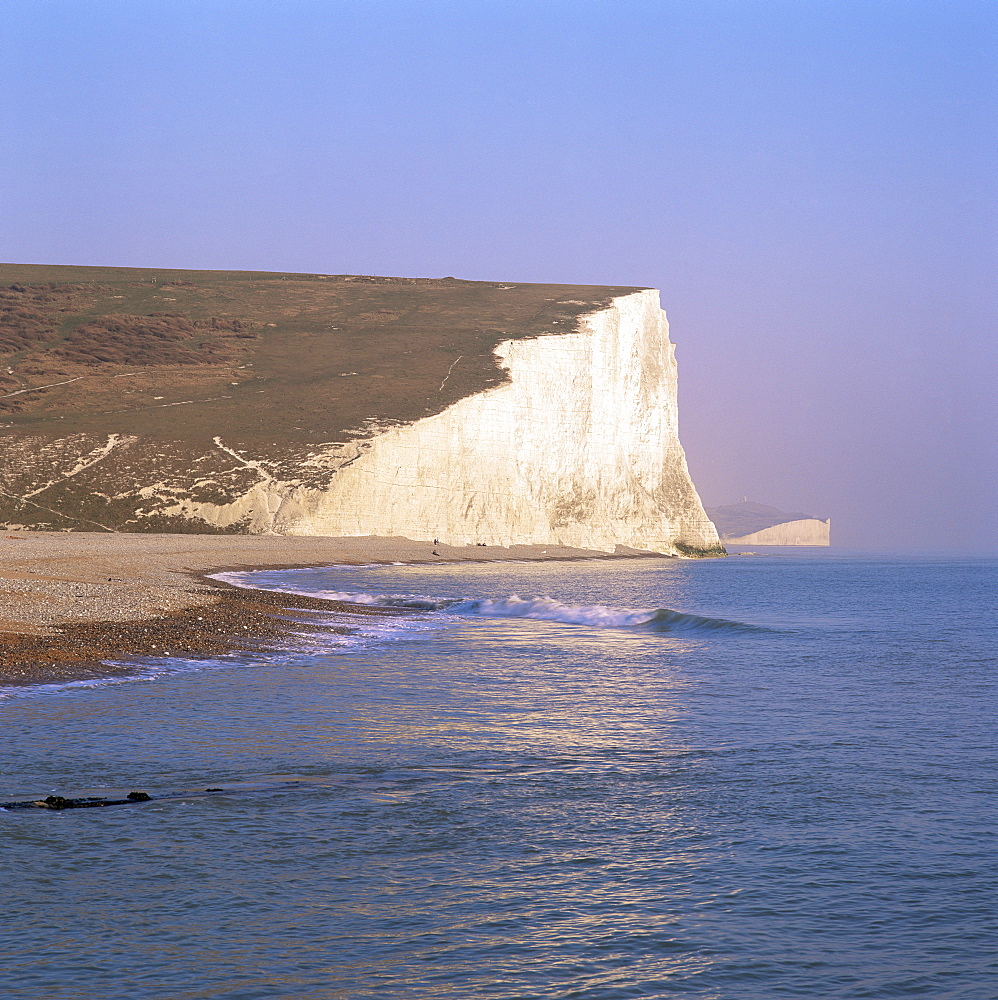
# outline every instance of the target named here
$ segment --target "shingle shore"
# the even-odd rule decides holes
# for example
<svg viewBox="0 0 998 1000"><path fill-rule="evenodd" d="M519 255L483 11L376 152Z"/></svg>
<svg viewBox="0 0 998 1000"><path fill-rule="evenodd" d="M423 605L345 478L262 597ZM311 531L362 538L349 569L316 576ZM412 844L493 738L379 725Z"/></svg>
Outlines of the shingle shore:
<svg viewBox="0 0 998 1000"><path fill-rule="evenodd" d="M129 658L157 656L208 657L277 641L293 623L284 612L325 609L343 615L376 615L406 613L279 593L243 589L205 578L205 574L227 570L386 563L607 558L605 553L556 547L447 547L401 538L346 538L216 535L174 535L7 531L0 535L0 686L59 682L133 672ZM312 625L308 627L349 632L349 625Z"/></svg>
<svg viewBox="0 0 998 1000"><path fill-rule="evenodd" d="M55 683L103 676L128 675L136 669L129 661L139 657L213 658L235 651L266 647L269 641L279 640L291 623L284 613L302 609L336 611L350 619L368 615L400 613L389 609L376 609L271 592L220 587L203 590L212 595L209 603L153 617L127 621L74 622L61 625L54 634L38 636L0 632L0 685ZM351 626L308 622L308 630L347 633Z"/></svg>

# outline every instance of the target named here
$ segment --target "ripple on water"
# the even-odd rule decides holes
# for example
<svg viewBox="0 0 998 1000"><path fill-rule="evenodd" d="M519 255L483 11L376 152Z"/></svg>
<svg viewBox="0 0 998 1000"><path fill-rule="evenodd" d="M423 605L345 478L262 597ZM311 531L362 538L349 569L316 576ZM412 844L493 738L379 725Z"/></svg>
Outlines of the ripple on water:
<svg viewBox="0 0 998 1000"><path fill-rule="evenodd" d="M979 565L785 559L759 572L757 562L446 568L385 567L269 576L304 589L505 601L510 594L546 594L562 608L655 609L767 629L636 630L604 623L445 611L407 618L395 632L374 628L340 645L304 631L286 651L194 668L173 662L137 681L23 696L0 703L0 798L147 790L157 800L128 808L0 814L5 908L18 919L5 947L4 988L11 997L586 997L688 996L762 1000L776 997L993 999L996 870L992 837L994 667Z"/></svg>

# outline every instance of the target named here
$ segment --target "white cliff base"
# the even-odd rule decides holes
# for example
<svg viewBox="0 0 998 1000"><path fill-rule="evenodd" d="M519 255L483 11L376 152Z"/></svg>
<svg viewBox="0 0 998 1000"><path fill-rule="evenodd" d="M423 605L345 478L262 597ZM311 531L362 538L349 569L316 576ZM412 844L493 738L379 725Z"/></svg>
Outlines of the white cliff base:
<svg viewBox="0 0 998 1000"><path fill-rule="evenodd" d="M464 399L439 414L382 432L366 441L317 453L311 463L329 468L328 485L322 490L279 481L259 466L261 482L232 503L220 505L181 499L174 511L224 526L241 522L251 531L294 535L395 536L452 544L545 544L613 551L619 546L661 553L720 551L718 536L693 486L678 435L676 366L667 321L654 289L617 297L610 307L581 317L576 332L505 341L495 350L511 377L508 383Z"/></svg>

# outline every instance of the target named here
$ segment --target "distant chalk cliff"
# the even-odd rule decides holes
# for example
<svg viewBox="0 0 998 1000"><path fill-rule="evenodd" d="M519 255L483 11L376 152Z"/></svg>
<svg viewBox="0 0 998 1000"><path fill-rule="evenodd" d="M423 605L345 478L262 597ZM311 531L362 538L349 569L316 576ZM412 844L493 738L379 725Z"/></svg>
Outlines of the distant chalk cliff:
<svg viewBox="0 0 998 1000"><path fill-rule="evenodd" d="M711 508L706 511L717 528L723 541L732 545L828 546L830 542L830 518L822 519L803 513L789 513L770 506L747 501L741 503Z"/></svg>
<svg viewBox="0 0 998 1000"><path fill-rule="evenodd" d="M237 531L302 535L397 535L452 544L538 544L696 555L722 554L719 538L696 493L679 439L674 350L656 290L504 285L453 281L406 283L406 279L354 279L395 284L369 287L344 276L321 285L326 309L313 309L295 337L259 311L202 320L206 284L154 281L144 296L186 302L188 313L153 312L147 334L139 310L101 325L89 317L86 334L98 355L103 330L120 353L100 365L56 354L62 341L50 337L6 399L50 392L42 376L67 387L62 413L57 399L19 409L2 428L2 500L7 524L89 530ZM211 350L200 367L185 356L187 379L155 392L156 378L180 369L166 357L132 365L122 342L160 343L180 329L187 353ZM217 285L232 301L259 291L234 280ZM132 393L131 406L109 406L111 392ZM289 288L255 278L271 296L289 295ZM41 371L39 358L59 356L58 370ZM89 378L98 401L86 400L78 383ZM85 306L86 288L73 292Z"/></svg>

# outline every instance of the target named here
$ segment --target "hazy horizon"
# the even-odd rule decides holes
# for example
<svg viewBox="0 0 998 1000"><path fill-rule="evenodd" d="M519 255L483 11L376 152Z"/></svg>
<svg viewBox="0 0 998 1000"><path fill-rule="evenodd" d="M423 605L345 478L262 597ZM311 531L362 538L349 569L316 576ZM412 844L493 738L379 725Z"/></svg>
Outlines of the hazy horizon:
<svg viewBox="0 0 998 1000"><path fill-rule="evenodd" d="M832 545L864 549L998 551L994 306L996 7L977 2L808 2L343 3L97 2L77 6L10 0L0 8L0 170L5 192L0 258L18 262L374 274L648 286L661 289L680 366L680 429L694 481L707 507L750 500L832 519Z"/></svg>

